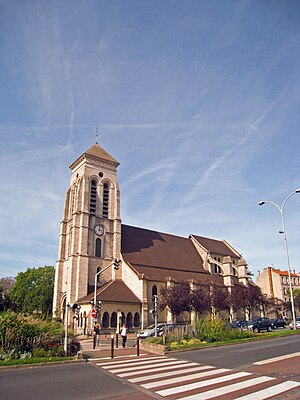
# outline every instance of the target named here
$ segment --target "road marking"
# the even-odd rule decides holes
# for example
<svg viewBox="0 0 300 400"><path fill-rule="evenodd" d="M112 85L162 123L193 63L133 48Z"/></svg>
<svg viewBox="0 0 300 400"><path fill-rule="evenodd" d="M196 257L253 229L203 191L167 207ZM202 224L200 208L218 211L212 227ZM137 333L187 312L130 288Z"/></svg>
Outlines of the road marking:
<svg viewBox="0 0 300 400"><path fill-rule="evenodd" d="M250 378L249 380L230 385L215 389L207 391L195 395L187 396L177 400L204 400L211 399L215 397L223 396L238 390L241 390L245 388L250 387L275 379L270 377L261 377L257 378ZM256 393L252 393L249 398L249 400L256 400Z"/></svg>
<svg viewBox="0 0 300 400"><path fill-rule="evenodd" d="M288 381L287 381L277 385L264 389L255 393L240 397L236 400L259 400L268 399L270 396L277 395L300 386L300 382Z"/></svg>
<svg viewBox="0 0 300 400"><path fill-rule="evenodd" d="M151 379L152 375L153 377L152 373L154 372L152 367L149 368L144 370L139 371L131 372L126 373L118 374L119 377L125 378L139 375L149 373L152 374L146 377L144 375L144 381L147 377L147 379ZM155 368L155 372L170 370L178 370L178 366L177 364L169 366L164 366L160 365L159 367ZM189 367L192 365L200 365L195 363L190 363L186 362L186 364L180 364L179 366L181 369L184 368ZM171 373L176 373L176 371L174 371ZM214 368L212 367L206 367L209 368Z"/></svg>
<svg viewBox="0 0 300 400"><path fill-rule="evenodd" d="M119 368L132 367L132 363L127 363L127 361L125 361L120 365L112 365L114 364L105 365L101 366L105 369L114 369ZM155 362L158 363L166 363L173 361L178 361L177 359L173 358L164 358L162 359L155 359ZM137 367L142 365L142 366L150 364L154 363L153 362L153 360L147 361L140 360L138 361L136 360L135 364ZM187 362L186 360L185 362Z"/></svg>
<svg viewBox="0 0 300 400"><path fill-rule="evenodd" d="M185 361L171 361L169 362L167 361L163 363L159 363L148 365L147 366L148 369L154 369L161 366L175 365L186 364L189 362ZM126 371L127 372L140 371L145 369L145 366L139 366L137 367L130 367L132 368L124 367L122 368L109 370L109 372L116 373L116 374L121 373Z"/></svg>
<svg viewBox="0 0 300 400"><path fill-rule="evenodd" d="M295 357L300 356L300 352L295 353L291 354L290 354L273 358L265 360L259 361L252 364L254 365L262 365L275 362L280 361L291 358Z"/></svg>
<svg viewBox="0 0 300 400"><path fill-rule="evenodd" d="M96 358L92 358L86 359L89 361L109 360L113 360L112 359L111 357L100 357ZM134 358L139 357L135 354L133 355L129 355L115 356L114 359L120 359L130 357L136 357ZM140 356L144 356L149 355L145 353L141 353L143 354L140 354Z"/></svg>
<svg viewBox="0 0 300 400"><path fill-rule="evenodd" d="M161 373L156 374L149 376L144 376L131 379L128 380L129 382L134 383L142 382L144 381L171 376L178 375L186 373L197 372L203 370L207 370L215 368L211 366L201 366L189 368L186 368L191 366L192 365L196 363L192 363L187 365L182 365L180 370ZM172 367L172 369L173 369L178 367ZM165 369L164 367L163 372Z"/></svg>
<svg viewBox="0 0 300 400"><path fill-rule="evenodd" d="M164 397L167 396L174 394L178 394L187 391L204 387L208 385L213 385L219 383L221 383L240 378L245 377L252 375L251 373L245 372L239 372L237 373L233 373L233 374L220 377L206 380L189 384L184 385L175 387L175 388L166 389L155 392L155 393Z"/></svg>
<svg viewBox="0 0 300 400"><path fill-rule="evenodd" d="M163 386L175 383L188 381L200 378L207 377L223 373L230 372L230 370L228 369L216 369L212 371L208 371L190 375L182 377L182 376L174 378L153 382L145 384L140 385L147 389L153 388L156 387Z"/></svg>
<svg viewBox="0 0 300 400"><path fill-rule="evenodd" d="M167 357L163 356L157 356L159 357L151 356L153 357L149 357L133 359L126 360L114 361L111 359L110 358L110 362L98 363L96 364L100 366L105 366L110 365L112 366L127 363L135 363L142 362L150 360L167 359L168 359Z"/></svg>

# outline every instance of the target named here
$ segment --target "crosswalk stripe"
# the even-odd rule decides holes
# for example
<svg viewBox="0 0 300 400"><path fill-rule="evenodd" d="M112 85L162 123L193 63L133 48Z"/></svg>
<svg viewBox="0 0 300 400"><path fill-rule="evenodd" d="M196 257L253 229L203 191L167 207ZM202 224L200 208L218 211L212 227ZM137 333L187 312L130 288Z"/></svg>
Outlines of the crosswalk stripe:
<svg viewBox="0 0 300 400"><path fill-rule="evenodd" d="M154 373L153 368L148 368L148 369L137 371L119 374L118 375L119 377L126 378L134 376L142 375L149 373L151 374L153 371ZM178 370L178 365L177 364L173 365L169 365L168 363L168 366L164 366L160 365L159 367L155 367L155 372L164 371L169 370L167 371L174 370ZM184 364L180 364L179 366L181 369L184 368L189 367L192 365L198 365L200 364L187 362Z"/></svg>
<svg viewBox="0 0 300 400"><path fill-rule="evenodd" d="M146 367L150 369L156 368L162 366L174 365L178 365L183 364L188 362L186 361L167 361L163 363L150 364L152 365L150 365ZM140 366L136 367L130 367L132 368L125 367L118 369L109 369L110 372L115 373L119 373L127 371L130 372L144 370L145 368L145 366Z"/></svg>
<svg viewBox="0 0 300 400"><path fill-rule="evenodd" d="M103 364L102 368L107 369L131 367L132 365L132 360L129 360L129 362L123 362L122 364L114 365L116 364L104 365ZM134 365L138 366L143 365L153 364L153 360L149 360L145 361L141 360L142 361L136 360L134 361L136 361ZM162 359L155 359L155 362L158 363L162 363L170 361L177 361L177 359L173 358L168 358L166 357Z"/></svg>
<svg viewBox="0 0 300 400"><path fill-rule="evenodd" d="M182 393L183 392L195 389L201 388L208 385L212 385L214 384L221 383L247 376L251 375L251 373L245 372L239 372L237 373L233 373L233 374L220 377L206 380L189 384L183 385L168 389L160 390L154 393L156 393L164 397L169 395Z"/></svg>
<svg viewBox="0 0 300 400"><path fill-rule="evenodd" d="M287 381L276 385L262 390L255 393L240 397L236 400L261 400L268 399L270 396L277 395L300 386L300 382L291 381Z"/></svg>
<svg viewBox="0 0 300 400"><path fill-rule="evenodd" d="M124 360L116 361L111 361L111 358L108 360L104 362L99 363L95 364L101 366L115 365L127 363L135 363L140 361L155 360L163 358L166 359L168 358L164 356L160 356L156 357L152 356L151 357L139 358L137 362L137 358Z"/></svg>
<svg viewBox="0 0 300 400"><path fill-rule="evenodd" d="M182 382L183 382L200 378L207 377L223 373L229 372L231 370L227 369L216 369L212 371L208 371L190 375L182 377L182 376L174 378L162 380L145 384L140 385L147 389L153 388L155 387L164 386L175 383Z"/></svg>
<svg viewBox="0 0 300 400"><path fill-rule="evenodd" d="M263 377L265 376L257 378L250 378L249 380L230 385L199 393L195 395L187 396L177 400L206 400L225 395L233 392L239 390L257 385L275 379L270 377ZM249 399L253 400L256 399L254 392Z"/></svg>
<svg viewBox="0 0 300 400"><path fill-rule="evenodd" d="M152 375L139 377L127 380L132 383L136 383L146 381L151 379L151 380L155 379L160 378L188 373L199 372L197 371L213 369L215 367L209 366L200 366L197 363L198 367L186 368L193 364L197 364L196 363L192 363L187 365L182 365L180 370L173 371L160 373ZM165 369L164 367L163 372Z"/></svg>

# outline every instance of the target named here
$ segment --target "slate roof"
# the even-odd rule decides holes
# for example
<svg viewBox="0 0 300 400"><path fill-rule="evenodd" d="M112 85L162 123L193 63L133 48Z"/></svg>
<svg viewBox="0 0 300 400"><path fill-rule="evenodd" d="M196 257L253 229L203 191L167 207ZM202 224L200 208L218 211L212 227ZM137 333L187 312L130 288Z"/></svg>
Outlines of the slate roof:
<svg viewBox="0 0 300 400"><path fill-rule="evenodd" d="M223 255L223 256L240 257L240 255L238 252L234 252L224 241L203 237L196 235L192 235L197 241L200 244L207 250L211 253Z"/></svg>
<svg viewBox="0 0 300 400"><path fill-rule="evenodd" d="M103 285L97 290L97 294L96 296L97 300L100 300L104 302L131 303L129 304L136 303L140 304L141 303L137 296L134 294L122 280L116 279L118 280L112 280L108 282ZM83 303L88 302L94 299L94 291L78 301Z"/></svg>
<svg viewBox="0 0 300 400"><path fill-rule="evenodd" d="M222 283L222 278L216 275L212 275L203 268L203 261L196 249L191 239L136 227L126 225L122 224L121 252L125 262L129 263L136 271L140 275L144 274L149 280L159 281L163 281L169 278L169 277L176 281L191 279L201 282L211 280Z"/></svg>

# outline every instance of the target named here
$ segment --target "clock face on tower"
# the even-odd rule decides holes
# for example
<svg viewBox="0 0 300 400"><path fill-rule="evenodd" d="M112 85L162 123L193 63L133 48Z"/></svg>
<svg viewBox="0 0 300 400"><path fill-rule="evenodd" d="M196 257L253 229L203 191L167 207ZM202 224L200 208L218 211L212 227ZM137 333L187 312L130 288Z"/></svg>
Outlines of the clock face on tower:
<svg viewBox="0 0 300 400"><path fill-rule="evenodd" d="M100 236L104 234L104 229L103 225L96 225L94 229L94 230L96 234L96 235Z"/></svg>

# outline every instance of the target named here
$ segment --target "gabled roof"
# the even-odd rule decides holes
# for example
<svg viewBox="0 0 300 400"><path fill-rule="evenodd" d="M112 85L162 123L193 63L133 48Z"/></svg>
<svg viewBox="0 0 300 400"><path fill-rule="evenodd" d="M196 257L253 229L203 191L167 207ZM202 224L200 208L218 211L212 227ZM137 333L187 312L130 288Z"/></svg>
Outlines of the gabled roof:
<svg viewBox="0 0 300 400"><path fill-rule="evenodd" d="M239 257L241 255L232 248L224 241L203 237L196 235L192 235L193 238L208 251L211 253L215 254L219 254L224 256Z"/></svg>
<svg viewBox="0 0 300 400"><path fill-rule="evenodd" d="M203 261L196 249L191 239L126 225L122 224L121 252L125 262L129 263L136 271L140 275L144 274L149 280L163 281L169 277L177 281L182 280L193 279L199 281L215 280L219 281L220 277L211 274L203 268Z"/></svg>
<svg viewBox="0 0 300 400"><path fill-rule="evenodd" d="M113 280L106 283L99 288L96 295L97 300L100 300L105 302L136 303L141 303L139 299L135 295L122 280L116 279L118 280ZM79 303L83 303L88 302L94 299L94 293L90 293L90 294L78 300Z"/></svg>
<svg viewBox="0 0 300 400"><path fill-rule="evenodd" d="M82 158L87 156L88 155L99 158L100 159L104 161L108 161L116 165L117 167L119 164L119 162L108 153L97 143L92 146L79 157L78 158L70 167L72 169Z"/></svg>

